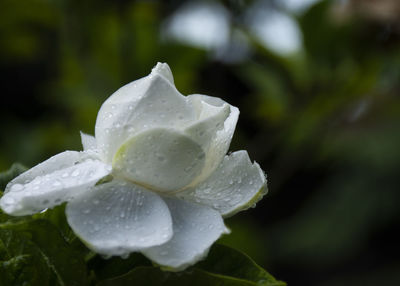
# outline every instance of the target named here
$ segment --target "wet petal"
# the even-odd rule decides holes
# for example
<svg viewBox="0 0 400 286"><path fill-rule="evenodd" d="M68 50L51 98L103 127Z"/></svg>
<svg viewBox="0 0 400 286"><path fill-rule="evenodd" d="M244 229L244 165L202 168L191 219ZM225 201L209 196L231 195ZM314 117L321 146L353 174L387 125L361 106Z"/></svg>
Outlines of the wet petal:
<svg viewBox="0 0 400 286"><path fill-rule="evenodd" d="M176 198L164 198L171 212L173 223L173 237L169 241L162 245L143 250L142 253L149 258L159 264L168 268L176 270L181 270L195 263L204 257L213 243L224 233L230 233L224 224L221 215L216 211L209 207L183 201Z"/></svg>
<svg viewBox="0 0 400 286"><path fill-rule="evenodd" d="M131 252L144 248L162 244L169 240L172 235L172 222L169 210L165 203L157 194L150 192L139 186L125 182L116 180L93 187L90 191L84 193L67 204L66 212L68 221L71 227L78 236L93 250L98 253L106 255L119 255L124 256Z"/></svg>
<svg viewBox="0 0 400 286"><path fill-rule="evenodd" d="M267 192L265 175L257 163L252 164L246 151L238 151L226 156L221 164L212 174L208 179L192 189L179 193L179 196L187 200L207 205L212 207L220 212L223 216L229 216L252 206L262 198Z"/></svg>
<svg viewBox="0 0 400 286"><path fill-rule="evenodd" d="M113 167L115 174L123 177L155 190L167 192L176 191L184 187L190 183L199 175L203 168L205 155L201 147L194 141L184 134L170 129L157 128L143 132L126 141L118 151L113 160Z"/></svg>
<svg viewBox="0 0 400 286"><path fill-rule="evenodd" d="M208 129L211 136L211 139L206 147L205 152L206 153L205 164L202 174L197 178L196 183L204 180L218 167L228 150L235 129L239 114L238 108L228 104L219 98L196 94L187 96L193 102L202 102L206 103L201 106L205 107L208 105L219 109L219 112L215 115L210 117L210 120L207 119L201 122L195 124L199 124L197 128L204 130Z"/></svg>
<svg viewBox="0 0 400 286"><path fill-rule="evenodd" d="M97 160L93 160L89 155L83 152L67 151L54 156L17 177L8 184L4 194L0 201L0 206L6 213L14 215L26 215L35 213L44 209L52 207L70 199L94 184L99 180L110 173L111 167Z"/></svg>
<svg viewBox="0 0 400 286"><path fill-rule="evenodd" d="M84 151L93 150L97 149L97 143L95 137L90 135L83 132L80 132L82 145Z"/></svg>
<svg viewBox="0 0 400 286"><path fill-rule="evenodd" d="M186 97L179 93L173 84L173 79L172 74L167 64L160 64L155 67L150 75L126 85L118 90L104 102L98 114L96 124L96 139L106 161L111 162L114 155L123 142L142 131L158 127L165 127L179 129L195 119L195 112L190 102Z"/></svg>

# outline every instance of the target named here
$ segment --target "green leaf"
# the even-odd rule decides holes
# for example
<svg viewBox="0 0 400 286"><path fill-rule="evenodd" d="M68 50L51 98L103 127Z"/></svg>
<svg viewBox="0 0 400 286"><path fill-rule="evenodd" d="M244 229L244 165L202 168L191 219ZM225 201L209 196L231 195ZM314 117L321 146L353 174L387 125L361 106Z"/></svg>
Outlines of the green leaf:
<svg viewBox="0 0 400 286"><path fill-rule="evenodd" d="M36 220L28 219L21 219L23 220L13 222L9 221L0 224L0 251L6 259L11 260L20 255L29 255L28 263L19 271L18 275L14 275L14 279L13 283L7 285L18 285L24 281L29 281L33 285L80 285L87 285L87 279L86 266L82 254L68 244L55 226L48 221L41 219ZM0 282L4 278L0 276Z"/></svg>
<svg viewBox="0 0 400 286"><path fill-rule="evenodd" d="M136 267L145 266L150 266L153 264L145 257L139 253L132 253L127 259L123 259L119 257L113 257L109 259L105 259L98 255L97 255L90 260L88 264L89 269L93 270L96 276L97 280L103 280L108 279L114 277L120 276L127 273Z"/></svg>
<svg viewBox="0 0 400 286"><path fill-rule="evenodd" d="M67 242L71 242L76 239L76 236L72 230L69 226L65 215L65 211L66 203L63 203L63 204L47 210L45 212L34 214L32 217L35 219L43 219L47 220L57 227Z"/></svg>
<svg viewBox="0 0 400 286"><path fill-rule="evenodd" d="M171 285L189 285L193 286L200 285L237 286L241 285L246 286L254 285L275 286L282 286L286 285L284 282L278 281L266 271L259 266L246 255L231 248L221 245L214 245L211 250L206 260L182 272L166 272L156 267L144 266L139 266L127 273L122 275L122 270L118 276L101 281L97 286L106 286L111 285L115 286L126 285L163 285L167 286ZM107 270L104 266L102 271ZM113 272L118 275L118 271ZM117 264L112 263L114 267Z"/></svg>
<svg viewBox="0 0 400 286"><path fill-rule="evenodd" d="M15 277L19 276L19 274L26 265L28 261L29 257L28 255L18 255L6 261L0 261L0 285L12 284L14 285L16 284Z"/></svg>
<svg viewBox="0 0 400 286"><path fill-rule="evenodd" d="M3 286L13 285L11 286L24 285L28 280L31 286L41 285L45 286L55 284L55 278L43 259L40 251L30 240L29 236L10 230L4 229L0 229L0 258L2 261L2 269L0 272L0 285ZM21 256L26 259L21 260Z"/></svg>
<svg viewBox="0 0 400 286"><path fill-rule="evenodd" d="M24 166L18 163L16 163L12 165L9 170L0 173L0 190L4 191L5 188L8 183L9 182L16 177L28 169Z"/></svg>
<svg viewBox="0 0 400 286"><path fill-rule="evenodd" d="M137 267L125 275L112 279L106 280L98 284L98 286L115 286L136 285L159 286L175 286L180 285L203 286L205 285L210 286L216 285L221 286L253 286L258 284L247 281L211 273L198 269L194 269L191 271L177 272L179 273L166 272L154 267Z"/></svg>
<svg viewBox="0 0 400 286"><path fill-rule="evenodd" d="M282 285L286 285L286 283L277 280L269 273L254 262L249 256L239 251L227 246L219 244L215 244L211 249L206 259L198 264L197 263L196 267L211 273L215 273L257 283L257 285L275 286Z"/></svg>

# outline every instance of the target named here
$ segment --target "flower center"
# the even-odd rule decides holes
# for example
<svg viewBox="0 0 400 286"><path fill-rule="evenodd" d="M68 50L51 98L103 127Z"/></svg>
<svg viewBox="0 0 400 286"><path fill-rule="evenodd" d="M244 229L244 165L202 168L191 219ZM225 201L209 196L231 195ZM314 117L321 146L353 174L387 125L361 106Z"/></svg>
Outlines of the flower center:
<svg viewBox="0 0 400 286"><path fill-rule="evenodd" d="M205 155L201 147L195 142L187 136L175 130L160 128L156 128L143 132L127 140L118 150L113 159L113 168L116 173L126 179L160 192L174 192L183 188L192 182L201 172L204 165Z"/></svg>

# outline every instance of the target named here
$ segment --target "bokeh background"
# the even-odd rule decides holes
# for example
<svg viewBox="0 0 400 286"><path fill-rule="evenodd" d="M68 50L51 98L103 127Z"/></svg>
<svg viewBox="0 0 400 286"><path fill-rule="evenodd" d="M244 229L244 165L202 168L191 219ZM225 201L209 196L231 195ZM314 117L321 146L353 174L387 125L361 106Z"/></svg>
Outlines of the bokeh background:
<svg viewBox="0 0 400 286"><path fill-rule="evenodd" d="M14 161L32 166L61 151L80 149L79 130L93 134L96 115L103 101L122 85L148 74L157 61L169 63L174 74L176 86L183 94L202 93L220 97L240 108L241 116L230 150L247 149L251 158L256 160L268 174L270 192L255 208L226 220L233 232L221 241L244 251L278 278L292 285L400 285L400 235L396 232L400 219L400 0L356 0L334 1L303 0L249 1L244 0L200 1L14 0L0 0L0 60L1 104L0 170L7 170Z"/></svg>

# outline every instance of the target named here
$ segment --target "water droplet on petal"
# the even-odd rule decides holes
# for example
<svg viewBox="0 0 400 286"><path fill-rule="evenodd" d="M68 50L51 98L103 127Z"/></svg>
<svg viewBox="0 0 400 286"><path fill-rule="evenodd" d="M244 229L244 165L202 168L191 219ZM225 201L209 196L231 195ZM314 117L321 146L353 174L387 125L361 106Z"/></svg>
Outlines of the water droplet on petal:
<svg viewBox="0 0 400 286"><path fill-rule="evenodd" d="M24 186L21 184L14 184L10 189L10 191L20 191L24 189Z"/></svg>
<svg viewBox="0 0 400 286"><path fill-rule="evenodd" d="M57 180L53 182L52 186L56 187L61 186L61 182Z"/></svg>
<svg viewBox="0 0 400 286"><path fill-rule="evenodd" d="M11 197L5 197L4 199L4 203L7 205L11 205L15 203L15 199Z"/></svg>
<svg viewBox="0 0 400 286"><path fill-rule="evenodd" d="M80 172L79 170L74 170L71 175L71 176L75 177L79 176Z"/></svg>

